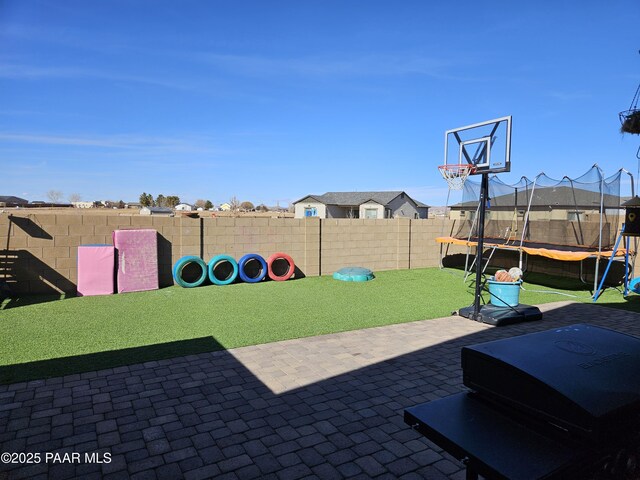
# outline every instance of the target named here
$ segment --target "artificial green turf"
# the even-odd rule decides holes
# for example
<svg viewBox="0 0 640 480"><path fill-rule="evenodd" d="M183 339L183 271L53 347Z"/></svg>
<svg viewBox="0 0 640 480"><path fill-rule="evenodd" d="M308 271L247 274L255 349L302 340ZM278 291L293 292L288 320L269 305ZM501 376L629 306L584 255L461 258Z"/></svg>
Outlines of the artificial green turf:
<svg viewBox="0 0 640 480"><path fill-rule="evenodd" d="M187 289L176 286L154 291L122 294L110 296L83 297L37 303L38 297L29 299L24 306L0 311L0 383L96 369L185 354L257 344L302 337L447 316L456 310L473 302L473 291L462 279L459 273L434 268L377 272L374 281L360 283L336 281L329 276L306 278L284 282L269 282L223 286L205 286ZM555 295L546 287L525 283L526 291L521 292L520 303L538 304L562 300L590 301L588 291L562 290L575 297ZM614 291L607 291L599 302L612 306L624 306L623 296Z"/></svg>

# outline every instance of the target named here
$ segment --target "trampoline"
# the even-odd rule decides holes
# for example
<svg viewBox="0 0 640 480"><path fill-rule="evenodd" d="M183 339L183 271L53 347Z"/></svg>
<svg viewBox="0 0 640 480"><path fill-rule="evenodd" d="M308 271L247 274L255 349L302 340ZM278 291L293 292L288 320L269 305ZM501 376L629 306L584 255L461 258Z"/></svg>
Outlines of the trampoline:
<svg viewBox="0 0 640 480"><path fill-rule="evenodd" d="M497 250L517 252L519 259L519 268L525 269L526 254L560 261L581 262L587 259L595 259L594 290L596 289L599 275L599 259L625 258L626 248L616 248L616 238L622 226L624 215L621 205L620 190L622 175L626 174L630 176L631 196L635 194L632 174L623 169L606 178L598 165L594 165L584 174L574 179L566 176L559 180L553 179L542 173L531 180L523 176L516 184L506 184L495 176L489 177L489 193L486 208L483 249L489 252L486 268ZM471 250L478 247L478 218L480 191L480 183L467 180L464 185L462 200L459 204L452 205L450 217L454 222L449 235L442 235L435 240L441 245L440 266L446 251L445 245L467 246L465 272L470 272L475 260L469 266ZM629 251L634 256L636 247Z"/></svg>
<svg viewBox="0 0 640 480"><path fill-rule="evenodd" d="M535 255L557 260L566 261L580 261L597 256L608 258L612 256L617 257L623 257L626 252L624 248L618 248L614 253L613 249L609 250L603 250L599 252L597 247L592 247L580 245L567 245L525 241L516 244L510 243L506 239L484 238L484 247L488 249L497 249L521 252L531 255ZM436 242L443 244L451 244L469 247L477 247L478 243L478 239L462 239L451 237L437 237Z"/></svg>

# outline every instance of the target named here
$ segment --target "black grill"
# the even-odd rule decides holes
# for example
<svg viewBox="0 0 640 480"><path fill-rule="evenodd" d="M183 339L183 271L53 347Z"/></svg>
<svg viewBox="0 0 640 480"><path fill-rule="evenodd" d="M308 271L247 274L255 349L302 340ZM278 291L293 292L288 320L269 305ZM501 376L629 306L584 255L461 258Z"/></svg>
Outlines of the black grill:
<svg viewBox="0 0 640 480"><path fill-rule="evenodd" d="M469 469L488 478L556 479L565 478L630 480L640 478L640 339L611 330L584 324L580 324L462 348L463 383L472 390L405 410L405 421L454 455L466 461Z"/></svg>

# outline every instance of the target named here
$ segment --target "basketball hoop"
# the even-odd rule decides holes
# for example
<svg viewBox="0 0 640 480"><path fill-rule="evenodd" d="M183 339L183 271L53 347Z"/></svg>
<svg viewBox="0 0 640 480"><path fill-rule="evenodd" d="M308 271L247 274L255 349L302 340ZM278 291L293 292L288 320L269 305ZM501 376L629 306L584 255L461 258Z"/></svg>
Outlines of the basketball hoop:
<svg viewBox="0 0 640 480"><path fill-rule="evenodd" d="M472 165L468 164L448 164L439 166L438 168L443 178L447 181L450 190L459 190L463 189L464 183L469 175L475 172L476 168Z"/></svg>

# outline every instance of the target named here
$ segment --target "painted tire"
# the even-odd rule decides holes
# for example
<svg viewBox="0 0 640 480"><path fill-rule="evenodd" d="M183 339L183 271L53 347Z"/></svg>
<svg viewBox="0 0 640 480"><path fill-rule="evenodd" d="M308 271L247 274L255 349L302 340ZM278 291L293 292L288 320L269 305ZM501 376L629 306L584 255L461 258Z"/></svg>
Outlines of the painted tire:
<svg viewBox="0 0 640 480"><path fill-rule="evenodd" d="M174 266L172 272L175 283L183 287L188 288L196 287L201 285L207 277L207 265L200 257L194 256L184 256L177 261ZM202 269L202 273L196 281L192 282L187 281L181 276L184 268L192 264L196 264Z"/></svg>
<svg viewBox="0 0 640 480"><path fill-rule="evenodd" d="M247 254L240 258L239 262L238 260L239 274L240 278L245 282L250 283L257 283L263 280L267 274L268 269L266 262L263 257L257 254ZM253 277L248 276L246 272L246 265L252 260L259 261L261 268L259 273L257 276Z"/></svg>
<svg viewBox="0 0 640 480"><path fill-rule="evenodd" d="M208 275L209 279L213 284L218 285L226 285L230 284L234 282L238 276L239 271L238 264L234 258L228 255L217 255L210 260L208 264ZM216 276L214 271L216 266L222 262L226 262L230 264L233 270L233 272L225 279L221 279Z"/></svg>
<svg viewBox="0 0 640 480"><path fill-rule="evenodd" d="M269 278L275 281L285 281L289 279L294 273L295 269L295 265L293 260L290 256L286 254L281 252L277 252L272 255L267 259L268 273ZM283 260L287 262L288 268L286 272L282 275L277 275L273 270L273 263L278 260Z"/></svg>

